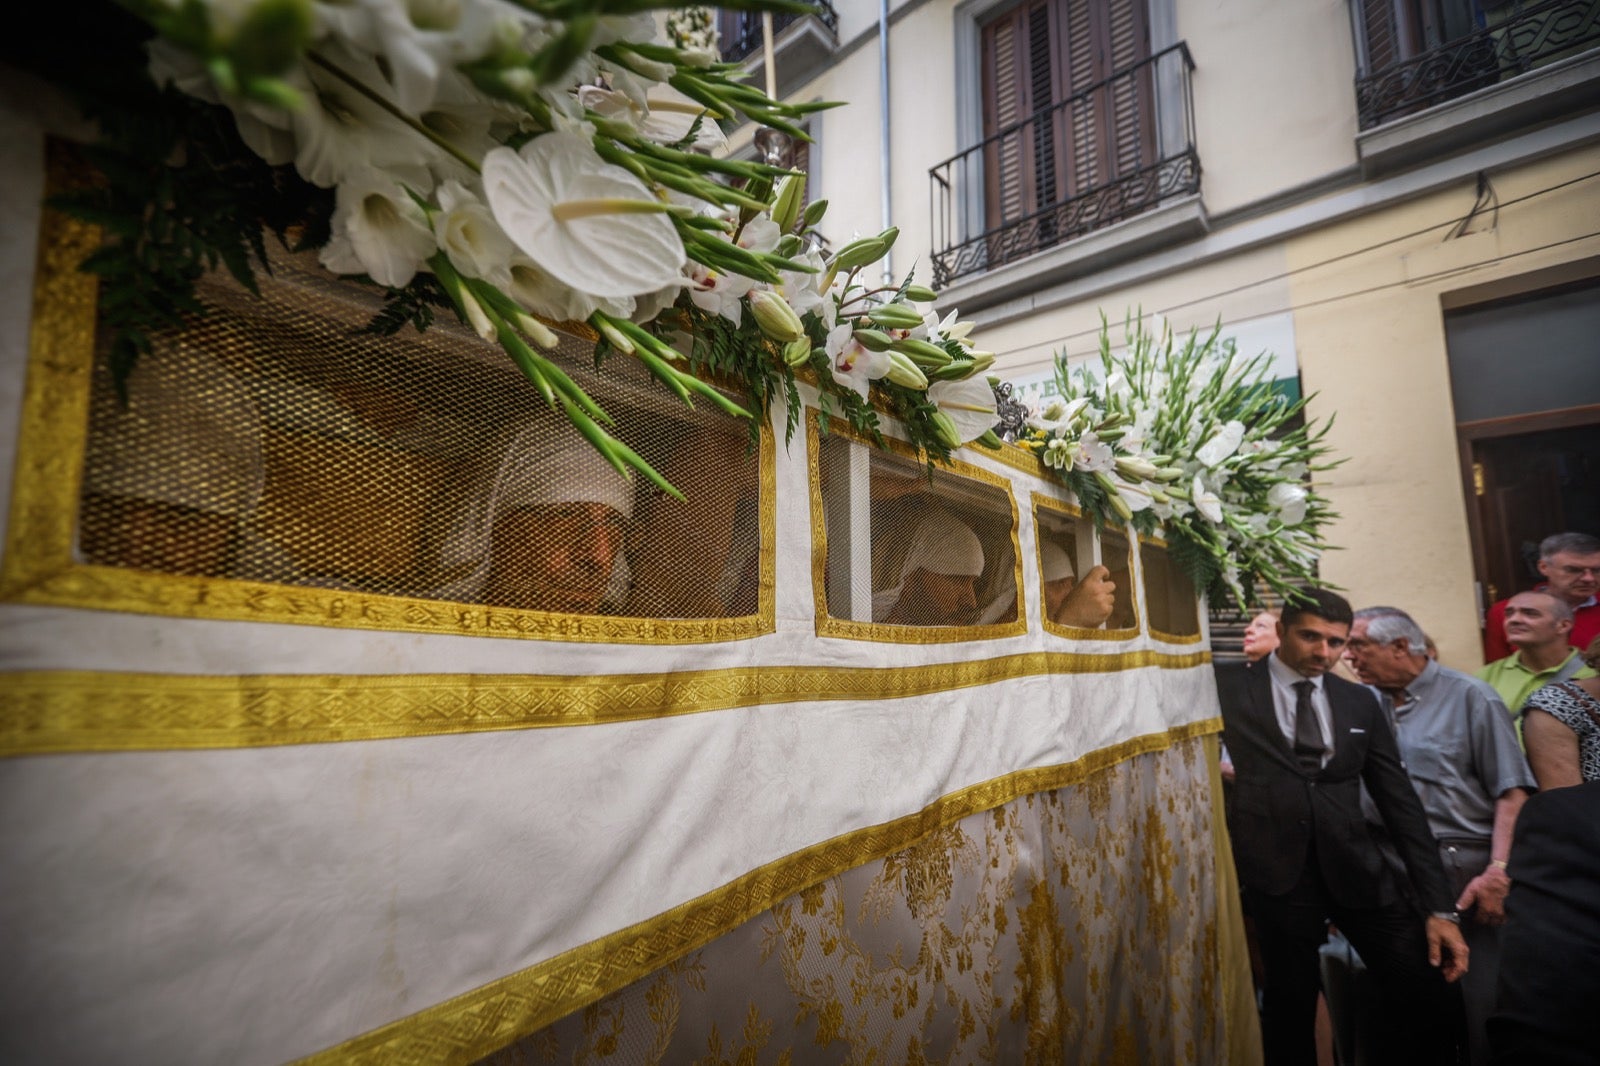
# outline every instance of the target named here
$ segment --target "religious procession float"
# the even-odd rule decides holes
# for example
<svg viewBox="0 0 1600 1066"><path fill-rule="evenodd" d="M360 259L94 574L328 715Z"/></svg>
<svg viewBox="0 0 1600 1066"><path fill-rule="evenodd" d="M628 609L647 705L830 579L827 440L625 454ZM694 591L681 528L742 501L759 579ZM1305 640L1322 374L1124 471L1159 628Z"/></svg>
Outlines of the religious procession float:
<svg viewBox="0 0 1600 1066"><path fill-rule="evenodd" d="M7 516L0 572L0 1059L11 1063L544 1062L1248 1062L1256 1023L1219 798L1205 603L1311 578L1329 511L1313 480L1327 462L1318 427L1264 384L1264 361L1134 316L1107 331L1093 366L1060 365L1051 399L1019 413L973 326L912 280L880 280L894 230L842 241L785 162L727 152L723 132L743 124L794 136L810 106L778 103L716 59L707 12L660 0L127 0L59 7L48 43L4 70L4 311L0 315L0 494Z"/></svg>

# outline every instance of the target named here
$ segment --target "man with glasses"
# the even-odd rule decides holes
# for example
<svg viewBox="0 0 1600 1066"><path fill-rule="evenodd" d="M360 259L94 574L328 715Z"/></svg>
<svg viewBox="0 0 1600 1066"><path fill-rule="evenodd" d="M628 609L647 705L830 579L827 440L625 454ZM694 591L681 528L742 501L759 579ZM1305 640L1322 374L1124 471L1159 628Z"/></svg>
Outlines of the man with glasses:
<svg viewBox="0 0 1600 1066"><path fill-rule="evenodd" d="M1562 599L1573 608L1573 625L1568 634L1568 644L1582 650L1600 634L1600 546L1600 538L1585 533L1567 532L1546 537L1541 544L1538 568L1546 580L1537 588ZM1491 662L1506 658L1514 651L1505 631L1508 598L1492 605L1486 614L1484 641L1486 661Z"/></svg>

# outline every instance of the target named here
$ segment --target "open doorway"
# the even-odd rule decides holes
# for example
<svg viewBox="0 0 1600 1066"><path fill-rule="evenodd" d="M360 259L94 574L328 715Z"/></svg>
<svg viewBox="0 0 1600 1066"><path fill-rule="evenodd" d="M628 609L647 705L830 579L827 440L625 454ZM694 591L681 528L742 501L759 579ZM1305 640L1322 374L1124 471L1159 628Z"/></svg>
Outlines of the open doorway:
<svg viewBox="0 0 1600 1066"><path fill-rule="evenodd" d="M1537 584L1537 543L1552 533L1570 531L1600 535L1600 278L1589 277L1575 282L1446 311L1445 324L1458 440L1481 611L1498 600Z"/></svg>

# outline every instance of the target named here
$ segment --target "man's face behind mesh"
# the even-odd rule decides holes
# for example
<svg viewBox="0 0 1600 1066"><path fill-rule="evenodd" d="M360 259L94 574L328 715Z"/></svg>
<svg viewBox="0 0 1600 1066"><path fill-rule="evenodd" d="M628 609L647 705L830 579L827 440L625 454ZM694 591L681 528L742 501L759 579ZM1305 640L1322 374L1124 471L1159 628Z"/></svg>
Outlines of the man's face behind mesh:
<svg viewBox="0 0 1600 1066"><path fill-rule="evenodd" d="M622 518L611 507L596 503L573 503L553 506L522 507L500 515L494 525L490 577L484 592L484 602L499 606L570 613L595 613L599 611L623 542Z"/></svg>

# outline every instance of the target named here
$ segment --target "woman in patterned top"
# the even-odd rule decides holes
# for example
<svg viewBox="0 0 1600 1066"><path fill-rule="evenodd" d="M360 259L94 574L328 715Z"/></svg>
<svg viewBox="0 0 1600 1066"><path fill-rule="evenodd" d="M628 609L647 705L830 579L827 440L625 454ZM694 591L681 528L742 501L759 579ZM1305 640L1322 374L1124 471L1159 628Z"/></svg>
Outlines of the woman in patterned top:
<svg viewBox="0 0 1600 1066"><path fill-rule="evenodd" d="M1542 790L1600 780L1600 677L1546 685L1532 694L1524 705L1524 738L1529 764ZM1584 652L1583 659L1591 668L1600 668L1600 638L1595 638Z"/></svg>

